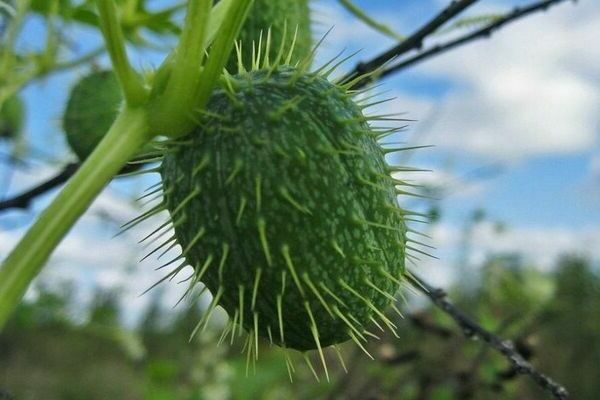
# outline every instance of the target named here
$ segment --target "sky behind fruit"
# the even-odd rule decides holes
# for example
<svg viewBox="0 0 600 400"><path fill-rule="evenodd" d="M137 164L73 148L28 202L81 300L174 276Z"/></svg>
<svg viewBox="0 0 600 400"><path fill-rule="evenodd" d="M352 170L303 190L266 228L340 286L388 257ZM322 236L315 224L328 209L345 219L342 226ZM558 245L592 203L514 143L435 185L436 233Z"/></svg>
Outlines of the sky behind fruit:
<svg viewBox="0 0 600 400"><path fill-rule="evenodd" d="M418 268L432 281L441 283L473 270L469 268L493 254L515 251L542 268L550 268L560 253L575 251L600 261L600 47L596 44L600 33L600 2L583 0L574 5L569 2L507 27L489 40L481 41L424 63L386 80L379 90L396 99L373 112L401 112L414 121L400 140L436 146L413 153L404 162L433 171L409 176L435 188L440 201L430 202L441 209L440 222L424 229L433 237L430 243L439 249L433 252L440 260L424 259ZM118 226L140 212L130 199L153 179L117 181L96 203L63 243L42 276L48 283L75 278L86 300L94 287L122 287L131 310L144 306L151 296L137 296L161 275L152 271L157 262L136 263L143 253L137 241L150 226L112 240ZM70 156L61 133L60 120L70 85L87 71L58 75L25 90L29 113L26 136L36 161L13 176L9 193L15 193L51 175ZM362 24L330 0L317 0L313 4L317 36L335 26L318 54L317 66L346 48L346 55L363 48L345 67L388 48L394 42ZM417 0L400 2L363 0L356 3L403 35L410 32L448 2L437 0ZM0 214L0 258L5 255L49 198L39 199L31 210ZM469 14L495 13L526 1L484 1ZM100 42L95 33L85 30L71 31L82 52ZM22 46L39 47L40 21L29 21ZM134 53L138 65L148 69L160 61L160 52ZM486 217L473 227L471 240L465 244L463 239L468 220L477 209L483 209ZM171 283L164 286L166 301L172 303L184 288ZM461 255L464 248L470 249L467 264ZM6 171L3 163L0 167L0 180ZM156 8L169 1L155 1ZM0 145L2 154L11 150Z"/></svg>

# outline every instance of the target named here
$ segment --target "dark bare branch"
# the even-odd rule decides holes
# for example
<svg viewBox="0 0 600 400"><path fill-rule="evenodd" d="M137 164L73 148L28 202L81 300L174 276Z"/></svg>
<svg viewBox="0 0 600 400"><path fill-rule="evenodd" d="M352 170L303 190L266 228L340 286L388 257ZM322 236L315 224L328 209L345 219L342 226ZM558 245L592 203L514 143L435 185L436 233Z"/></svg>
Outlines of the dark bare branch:
<svg viewBox="0 0 600 400"><path fill-rule="evenodd" d="M407 277L408 281L418 290L425 294L438 308L451 317L460 327L466 336L473 337L477 337L504 356L511 364L515 373L523 375L527 375L532 379L544 390L553 395L555 399L562 400L567 400L569 397L568 391L561 385L549 377L539 371L518 352L513 342L509 340L505 340L493 334L485 329L463 311L458 308L447 298L447 294L442 290L434 287L413 274Z"/></svg>
<svg viewBox="0 0 600 400"><path fill-rule="evenodd" d="M567 1L571 1L575 2L575 0L545 0L536 2L524 7L516 7L504 16L471 33L459 37L448 42L435 45L401 61L394 65L384 70L377 78L382 78L406 69L423 61L479 39L489 38L494 33L501 28L510 23L540 11L545 11L551 7Z"/></svg>
<svg viewBox="0 0 600 400"><path fill-rule="evenodd" d="M34 199L67 182L76 172L81 165L80 163L69 163L60 171L56 175L26 191L12 198L0 201L0 212L10 209L25 209L29 207ZM145 163L136 163L132 162L124 166L116 177L125 177L129 174L138 171Z"/></svg>
<svg viewBox="0 0 600 400"><path fill-rule="evenodd" d="M354 70L345 76L342 80L343 83L351 82L366 74L373 72L380 68L390 61L408 52L422 47L423 42L427 37L435 32L442 26L450 20L461 13L469 7L475 4L478 0L453 0L448 7L444 9L428 22L411 35L394 47L386 51L369 61L359 63Z"/></svg>
<svg viewBox="0 0 600 400"><path fill-rule="evenodd" d="M12 198L6 200L0 201L0 211L11 209L24 209L28 208L33 200L38 197L63 184L76 172L79 167L79 163L69 163L60 172L51 178L24 192Z"/></svg>

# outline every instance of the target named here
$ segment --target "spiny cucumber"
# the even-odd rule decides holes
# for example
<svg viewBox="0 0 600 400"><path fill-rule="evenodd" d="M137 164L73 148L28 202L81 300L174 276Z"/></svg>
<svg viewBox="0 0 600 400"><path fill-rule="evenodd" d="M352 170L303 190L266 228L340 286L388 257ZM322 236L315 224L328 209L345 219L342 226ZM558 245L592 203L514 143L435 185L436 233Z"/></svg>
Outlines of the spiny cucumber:
<svg viewBox="0 0 600 400"><path fill-rule="evenodd" d="M168 145L160 170L164 200L149 215L166 208L170 214L175 235L166 242L178 243L183 249L182 255L166 264L176 266L169 275L178 273L185 265L193 265L195 272L190 279L191 287L202 281L214 295L212 307L222 305L236 324L256 335L268 338L281 346L301 350L319 349L351 339L358 343L365 338L367 325L377 319L394 331L395 325L383 314L398 289L404 270L404 255L406 239L405 212L398 205L396 184L385 161L385 151L377 142L378 131L373 129L350 93L319 74L291 67L278 66L225 77L221 88L215 91L195 130L186 137Z"/></svg>
<svg viewBox="0 0 600 400"><path fill-rule="evenodd" d="M112 70L102 70L92 72L79 80L72 88L63 117L63 125L68 145L81 162L89 156L106 134L115 120L123 102L123 95L116 76ZM138 155L144 155L154 152L153 144L148 144L139 151Z"/></svg>
<svg viewBox="0 0 600 400"><path fill-rule="evenodd" d="M111 70L95 71L81 79L72 88L63 119L63 126L69 146L82 162L88 157L110 128L116 117L123 100L123 96L115 74Z"/></svg>
<svg viewBox="0 0 600 400"><path fill-rule="evenodd" d="M291 48L294 48L293 56L290 61L292 65L298 61L308 58L313 47L311 29L311 22L309 0L255 0L252 9L247 18L238 37L238 41L241 47L241 58L246 70L254 69L251 63L253 59L262 59L257 53L265 51L272 62L276 59L281 47L283 47L283 54L288 54ZM238 72L238 61L235 53L226 67L231 74Z"/></svg>

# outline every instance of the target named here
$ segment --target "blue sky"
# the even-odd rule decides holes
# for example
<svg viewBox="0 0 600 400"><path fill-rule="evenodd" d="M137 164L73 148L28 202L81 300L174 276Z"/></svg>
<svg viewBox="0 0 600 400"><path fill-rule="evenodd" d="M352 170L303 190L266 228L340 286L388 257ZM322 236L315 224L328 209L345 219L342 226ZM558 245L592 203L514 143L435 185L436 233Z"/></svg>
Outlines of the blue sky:
<svg viewBox="0 0 600 400"><path fill-rule="evenodd" d="M475 209L484 208L490 219L475 229L470 261L475 264L498 252L520 252L541 268L549 269L558 255L570 251L581 252L600 262L600 112L600 47L596 45L600 30L600 3L590 0L583 0L574 5L570 2L507 27L492 38L439 57L386 80L382 89L397 98L375 112L402 112L416 120L401 140L436 146L413 154L409 164L434 170L429 173L414 174L411 179L445 189L442 200L443 218L439 224L427 228L441 260L424 260L419 268L435 282L445 283L454 276L453 268L465 220ZM132 288L125 289L129 299L140 307L144 302L136 295L157 276L146 273L153 265L134 263L142 252L134 237L121 240L111 240L117 226L139 211L131 199L147 182L132 179L116 183L100 198L59 249L45 275L50 280L72 277L87 286L126 286L132 275L143 276ZM51 174L60 164L72 158L65 146L60 127L60 119L69 87L85 70L58 75L26 89L29 112L27 138L37 157L41 153L51 156L56 162L34 161L39 167L17 172L9 190L14 193ZM324 62L345 47L348 54L361 48L362 52L347 64L348 69L357 59L365 59L393 45L393 41L356 21L333 0L317 0L313 3L316 36L335 26L319 53L318 62ZM400 2L360 0L355 2L402 34L408 34L448 2L439 0L417 0ZM32 210L11 212L0 216L0 258L4 255L47 201L47 197L38 201ZM529 3L525 1L483 1L469 15L492 13ZM40 45L41 25L31 20L21 44L30 48ZM100 39L89 31L70 30L82 49L92 48ZM156 65L160 59L157 54L135 54L135 60L140 66ZM509 229L500 235L494 229L496 221L505 224ZM100 217L108 212L116 216L113 224ZM5 166L0 166L0 177L5 173ZM1 152L11 150L0 145Z"/></svg>
<svg viewBox="0 0 600 400"><path fill-rule="evenodd" d="M449 188L451 193L443 200L444 219L431 230L443 260L423 263L435 267L436 274L447 276L446 264L452 264L457 238L465 219L477 208L484 208L490 220L475 230L473 262L481 261L488 255L504 251L522 251L528 260L549 268L558 254L571 251L586 254L598 260L600 216L599 175L600 135L600 51L595 44L600 28L600 4L582 0L575 5L567 3L509 26L489 39L475 43L417 66L387 80L385 87L399 97L388 110L407 113L416 120L409 133L410 140L420 144L432 144L436 148L418 152L410 162L435 170L428 176L420 176L421 180ZM413 1L391 6L389 2L357 2L401 33L409 33L447 1ZM344 22L336 34L339 42L346 42L350 51L363 47L362 59L387 47L392 43L369 30L360 29L358 22ZM512 6L530 4L526 1L483 1L467 15L479 15L510 10ZM320 2L325 15L348 16L330 3ZM502 222L508 229L503 235L493 235L494 222ZM464 179L475 175L482 169L497 170L477 180Z"/></svg>
<svg viewBox="0 0 600 400"><path fill-rule="evenodd" d="M510 224L525 225L561 226L572 228L600 224L599 205L586 201L587 189L592 190L590 165L599 152L597 136L600 131L600 125L596 116L591 116L590 126L584 127L594 135L588 146L578 146L575 139L572 151L565 151L559 146L571 142L568 138L558 142L556 147L532 144L528 151L518 147L519 143L502 145L500 151L467 151L454 143L450 146L444 146L431 137L430 141L438 147L431 157L418 157L425 162L431 161L441 167L445 160L452 159L459 173L491 163L500 162L506 165L505 172L489 182L482 196L471 201L462 199L452 202L450 208L458 210L482 204L492 214ZM528 40L509 31L518 28L521 32L538 31L538 35L529 39L532 47L537 46L536 42L543 39L545 31L560 35L554 32L559 24L561 30L576 29L578 24L576 16L589 12L598 16L598 6L584 0L576 8L569 4L555 8L547 15L541 15L515 24L488 41L471 45L469 49L460 50L450 56L441 56L440 68L430 68L424 64L389 80L388 84L408 95L427 99L433 103L441 102L444 109L444 99L452 96L456 88L466 97L478 88L465 88L465 80L467 84L476 85L476 79L465 79L458 74L459 79L452 79L442 72L444 68L454 67L449 61L444 67L444 58L459 58L465 55L474 56L464 59L467 69L477 75L480 63L484 70L486 61L478 60L480 52L506 51L506 42L497 45L497 41L510 42L512 38ZM573 48L571 52L597 53L589 56L590 69L595 69L595 75L581 81L594 86L595 98L592 103L597 109L600 74L597 59L598 51L593 49L593 36L583 36L583 41L564 44ZM400 26L408 27L401 32L409 32L415 21L432 12L443 2L405 2L407 11L399 11ZM536 65L535 61L554 62L558 71L554 76L560 79L572 73L566 69L561 71L562 55L558 51L557 57L540 60L514 59L506 58L506 62L496 71L511 70L512 64L529 63L523 68L515 67L527 73L548 66ZM473 116L471 124L484 131L482 135L495 135L496 131L485 132L488 123L477 121L477 114L492 114L497 112L494 108L472 107ZM373 7L373 13L384 12L383 2L362 2L365 7L376 4L381 7ZM540 126L552 124L553 115L544 115L547 121L537 122ZM553 106L544 104L544 99L540 97L538 106L542 111ZM487 137L491 148L503 139ZM442 130L446 128L443 120L432 128ZM458 141L468 141L468 133L458 135ZM482 74L479 79L493 80L496 76L486 76ZM487 8L493 9L494 2L487 2ZM504 2L510 4L526 4L522 2ZM510 112L502 111L503 115L510 117ZM566 121L576 126L579 121ZM536 97L535 92L526 95ZM580 115L574 109L572 115ZM476 8L472 14L479 14ZM515 106L521 105L515 100ZM455 107L457 113L461 107Z"/></svg>

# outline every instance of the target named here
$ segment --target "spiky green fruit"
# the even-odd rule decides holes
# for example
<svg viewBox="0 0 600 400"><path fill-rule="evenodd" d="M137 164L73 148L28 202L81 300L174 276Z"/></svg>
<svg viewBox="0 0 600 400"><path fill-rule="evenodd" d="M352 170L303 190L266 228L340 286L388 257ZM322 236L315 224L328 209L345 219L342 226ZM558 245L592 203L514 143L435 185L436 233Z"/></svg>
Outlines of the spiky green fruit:
<svg viewBox="0 0 600 400"><path fill-rule="evenodd" d="M16 96L10 96L0 107L0 139L13 139L20 135L23 128L25 116L25 107L20 97Z"/></svg>
<svg viewBox="0 0 600 400"><path fill-rule="evenodd" d="M285 347L303 350L325 347L351 338L358 342L364 338L366 327L374 320L381 320L393 329L393 323L383 315L398 288L403 273L406 236L404 212L397 204L397 193L375 131L345 88L333 84L317 74L279 66L272 70L255 71L232 77L213 94L198 128L166 152L161 169L165 206L170 212L175 231L175 241L183 247L182 263L168 276L172 276L188 264L195 268L191 283L203 282L214 295L214 305L220 304L236 323Z"/></svg>
<svg viewBox="0 0 600 400"><path fill-rule="evenodd" d="M63 119L63 126L69 146L81 161L85 160L95 148L110 128L116 117L123 100L123 96L117 79L113 71L104 70L91 73L77 82L71 91Z"/></svg>
<svg viewBox="0 0 600 400"><path fill-rule="evenodd" d="M238 36L238 41L241 45L241 59L246 70L252 70L252 61L258 57L258 53L268 51L270 61L276 60L279 54L287 55L294 46L293 56L290 60L292 64L299 60L304 60L309 56L313 47L311 29L311 22L309 0L255 0L251 10ZM227 67L229 72L235 74L238 70L238 57L234 51ZM292 39L295 35L295 45Z"/></svg>

